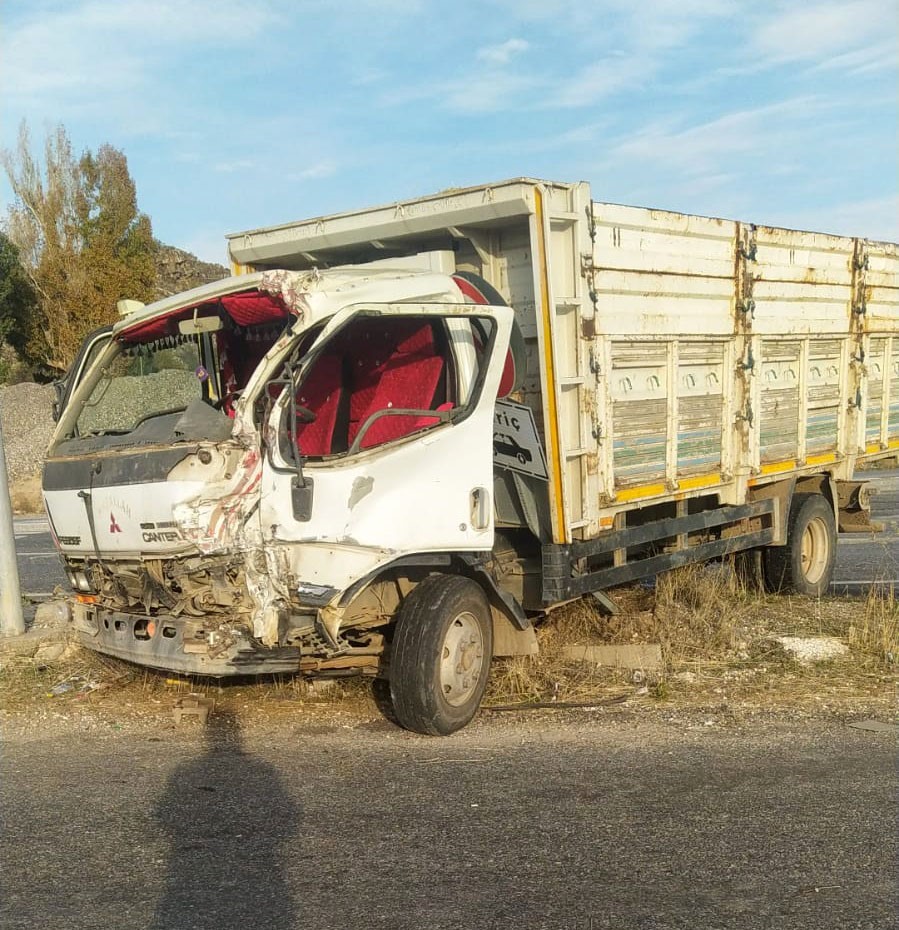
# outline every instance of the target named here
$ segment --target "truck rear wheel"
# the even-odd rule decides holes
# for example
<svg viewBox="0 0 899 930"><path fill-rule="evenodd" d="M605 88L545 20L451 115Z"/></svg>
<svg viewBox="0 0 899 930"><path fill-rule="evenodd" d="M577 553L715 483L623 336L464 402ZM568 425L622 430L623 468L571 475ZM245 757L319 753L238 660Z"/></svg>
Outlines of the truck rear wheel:
<svg viewBox="0 0 899 930"><path fill-rule="evenodd" d="M836 530L833 508L823 494L795 494L791 505L786 546L770 547L765 550L765 573L767 586L773 591L790 591L809 596L822 596L828 589L832 578L836 548Z"/></svg>
<svg viewBox="0 0 899 930"><path fill-rule="evenodd" d="M400 610L392 643L389 674L391 699L398 722L408 730L431 735L448 735L464 727L475 715L486 687L492 653L492 622L489 605L481 588L469 579L457 576L435 575L426 579L411 592Z"/></svg>

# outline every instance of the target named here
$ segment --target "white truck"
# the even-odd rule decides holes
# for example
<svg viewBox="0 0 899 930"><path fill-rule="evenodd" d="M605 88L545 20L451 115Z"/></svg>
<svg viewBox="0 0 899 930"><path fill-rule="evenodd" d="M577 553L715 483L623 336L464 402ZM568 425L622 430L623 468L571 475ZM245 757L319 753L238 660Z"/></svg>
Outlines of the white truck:
<svg viewBox="0 0 899 930"><path fill-rule="evenodd" d="M535 652L534 622L557 604L588 594L607 601L607 590L685 563L755 552L771 586L814 596L826 592L834 565L836 532L870 527L866 487L852 477L859 462L899 454L899 249L896 245L594 202L588 185L521 179L228 236L234 277L155 303L117 323L111 343L86 373L60 418L43 476L47 512L72 586L72 622L82 642L93 649L158 668L216 676L273 671L329 676L360 674L386 678L399 723L422 733L448 734L467 724L480 704L492 656Z"/></svg>

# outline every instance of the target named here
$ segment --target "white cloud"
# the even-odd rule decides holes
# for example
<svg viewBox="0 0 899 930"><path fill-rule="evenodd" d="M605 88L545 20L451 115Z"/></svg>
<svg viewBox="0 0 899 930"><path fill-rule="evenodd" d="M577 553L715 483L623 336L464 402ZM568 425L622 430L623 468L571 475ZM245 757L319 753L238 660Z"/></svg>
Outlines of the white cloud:
<svg viewBox="0 0 899 930"><path fill-rule="evenodd" d="M772 15L767 15L754 30L750 42L751 48L769 64L816 60L826 63L827 58L863 46L878 46L885 31L895 36L898 23L894 0L825 0L825 2L785 3Z"/></svg>
<svg viewBox="0 0 899 930"><path fill-rule="evenodd" d="M719 173L706 173L685 181L678 186L678 195L683 198L692 198L705 197L739 183L739 178L737 174L726 172Z"/></svg>
<svg viewBox="0 0 899 930"><path fill-rule="evenodd" d="M862 236L873 239L899 243L899 195L886 196L833 204L827 204L804 210L794 210L792 223L800 228L851 236Z"/></svg>
<svg viewBox="0 0 899 930"><path fill-rule="evenodd" d="M490 72L481 74L475 74L465 79L450 83L441 88L444 106L457 112L466 113L487 113L520 108L533 105L529 91L536 89L539 82L526 76L502 72Z"/></svg>
<svg viewBox="0 0 899 930"><path fill-rule="evenodd" d="M575 41L573 61L588 61L576 68L567 66L562 69L564 76L551 79L528 73L527 85L539 88L543 107L588 107L615 95L622 94L647 86L665 66L667 56L672 50L686 45L708 22L718 20L736 10L736 0L653 0L651 12L629 0L604 0L601 11L592 7L592 29L583 24L580 28L571 27L569 41ZM498 46L489 46L479 52L479 56L507 64L514 52L524 51L523 40L512 39ZM528 14L534 16L547 16L551 13L567 22L572 11L570 4L565 2L536 5ZM494 100L509 100L508 81L487 97ZM458 94L450 98L454 104L458 102ZM601 18L603 29L595 28ZM485 104L480 109L496 109Z"/></svg>
<svg viewBox="0 0 899 930"><path fill-rule="evenodd" d="M477 60L493 65L506 65L515 57L527 51L530 47L530 43L520 38L511 38L505 42L480 48L477 53Z"/></svg>
<svg viewBox="0 0 899 930"><path fill-rule="evenodd" d="M899 46L894 40L885 40L837 55L829 55L823 58L809 70L813 73L831 71L844 71L853 76L870 74L889 69L896 69L899 64Z"/></svg>
<svg viewBox="0 0 899 930"><path fill-rule="evenodd" d="M305 181L325 178L333 176L337 171L337 165L331 161L323 160L312 164L307 167L297 171L289 172L286 176L287 180L292 180Z"/></svg>
<svg viewBox="0 0 899 930"><path fill-rule="evenodd" d="M239 45L251 41L275 20L266 3L245 4L234 0L191 0L190 4L171 0L88 0L55 10L41 8L15 22L8 16L4 24L2 68L5 101L39 111L46 102L59 109L60 102L101 105L101 101L133 95L139 88L150 95L155 84L162 83L170 76L163 63L188 46L197 54L210 45Z"/></svg>
<svg viewBox="0 0 899 930"><path fill-rule="evenodd" d="M389 73L386 69L376 68L369 68L360 72L356 77L352 78L350 83L354 86L363 87L382 83L389 77Z"/></svg>
<svg viewBox="0 0 899 930"><path fill-rule="evenodd" d="M234 173L248 171L255 169L257 165L255 161L248 159L237 159L229 161L215 163L212 167L214 171L221 173Z"/></svg>
<svg viewBox="0 0 899 930"><path fill-rule="evenodd" d="M627 56L620 55L609 57L591 64L582 69L573 77L563 80L555 90L547 97L548 105L568 107L588 106L621 91L637 88L652 78L658 66L652 59L641 55Z"/></svg>
<svg viewBox="0 0 899 930"><path fill-rule="evenodd" d="M671 122L651 123L632 136L621 141L609 150L610 160L661 162L693 177L712 171L719 174L723 160L739 156L767 154L772 158L767 170L786 170L785 160L789 157L786 143L803 135L810 121L820 128L820 118L830 105L825 100L808 95L755 108L733 111L706 122L683 128Z"/></svg>
<svg viewBox="0 0 899 930"><path fill-rule="evenodd" d="M740 9L737 0L654 0L650 6L623 0L614 0L613 4L624 18L624 31L627 45L645 52L654 51L659 52L683 46L709 22L719 20L729 15L740 14Z"/></svg>

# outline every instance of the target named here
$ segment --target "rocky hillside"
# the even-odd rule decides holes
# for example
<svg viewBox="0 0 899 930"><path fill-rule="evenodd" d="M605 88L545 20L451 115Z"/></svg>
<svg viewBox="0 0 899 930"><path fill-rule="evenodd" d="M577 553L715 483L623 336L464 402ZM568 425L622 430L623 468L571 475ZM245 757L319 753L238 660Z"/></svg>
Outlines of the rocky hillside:
<svg viewBox="0 0 899 930"><path fill-rule="evenodd" d="M195 256L177 248L160 243L157 258L157 298L165 297L229 276L229 270L221 265L202 261Z"/></svg>

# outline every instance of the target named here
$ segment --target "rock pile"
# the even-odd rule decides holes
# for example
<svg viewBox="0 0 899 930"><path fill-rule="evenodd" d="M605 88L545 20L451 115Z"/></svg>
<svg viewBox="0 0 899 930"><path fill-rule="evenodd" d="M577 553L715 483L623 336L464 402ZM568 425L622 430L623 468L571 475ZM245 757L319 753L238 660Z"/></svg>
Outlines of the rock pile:
<svg viewBox="0 0 899 930"><path fill-rule="evenodd" d="M3 441L10 481L12 483L28 478L40 472L48 445L55 425L52 418L52 405L55 390L49 385L42 385L31 382L18 384L0 388L0 419L3 429Z"/></svg>

